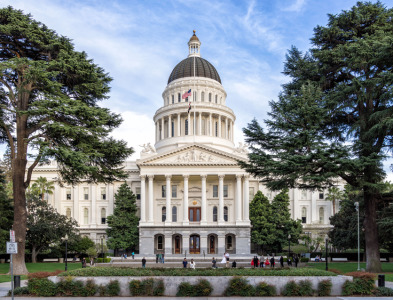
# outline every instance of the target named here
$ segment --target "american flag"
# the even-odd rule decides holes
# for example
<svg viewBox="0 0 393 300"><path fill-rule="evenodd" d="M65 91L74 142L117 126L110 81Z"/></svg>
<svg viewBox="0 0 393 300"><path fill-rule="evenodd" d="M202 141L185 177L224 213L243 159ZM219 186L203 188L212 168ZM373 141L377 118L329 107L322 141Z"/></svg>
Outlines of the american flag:
<svg viewBox="0 0 393 300"><path fill-rule="evenodd" d="M190 89L182 95L182 99L184 99L190 96L191 96L191 89Z"/></svg>

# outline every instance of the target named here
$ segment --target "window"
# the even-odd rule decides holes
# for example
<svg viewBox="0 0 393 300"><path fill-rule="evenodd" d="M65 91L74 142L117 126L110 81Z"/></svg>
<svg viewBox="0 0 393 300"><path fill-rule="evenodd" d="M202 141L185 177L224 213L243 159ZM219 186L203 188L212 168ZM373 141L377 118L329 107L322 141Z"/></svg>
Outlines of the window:
<svg viewBox="0 0 393 300"><path fill-rule="evenodd" d="M106 210L107 209L103 208L101 210L101 224L106 224Z"/></svg>
<svg viewBox="0 0 393 300"><path fill-rule="evenodd" d="M231 235L228 235L226 238L226 249L228 250L232 250L233 246L233 239Z"/></svg>
<svg viewBox="0 0 393 300"><path fill-rule="evenodd" d="M172 95L172 104L174 104L174 95Z"/></svg>
<svg viewBox="0 0 393 300"><path fill-rule="evenodd" d="M212 94L210 92L209 95L209 102L213 101L212 100L211 98Z"/></svg>
<svg viewBox="0 0 393 300"><path fill-rule="evenodd" d="M218 197L218 185L213 185L213 197Z"/></svg>
<svg viewBox="0 0 393 300"><path fill-rule="evenodd" d="M66 214L67 218L71 218L71 208L67 208L66 210Z"/></svg>
<svg viewBox="0 0 393 300"><path fill-rule="evenodd" d="M306 190L302 190L301 193L301 199L306 200L307 198L307 191Z"/></svg>
<svg viewBox="0 0 393 300"><path fill-rule="evenodd" d="M226 206L224 206L224 221L228 222L228 207Z"/></svg>
<svg viewBox="0 0 393 300"><path fill-rule="evenodd" d="M71 200L71 188L66 188L66 200Z"/></svg>
<svg viewBox="0 0 393 300"><path fill-rule="evenodd" d="M178 93L178 102L181 102L181 95L182 94Z"/></svg>
<svg viewBox="0 0 393 300"><path fill-rule="evenodd" d="M166 207L164 207L166 206L162 207L162 222L165 222L166 220Z"/></svg>
<svg viewBox="0 0 393 300"><path fill-rule="evenodd" d="M217 208L215 205L213 208L213 222L217 222Z"/></svg>
<svg viewBox="0 0 393 300"><path fill-rule="evenodd" d="M228 185L224 185L223 188L223 197L228 197Z"/></svg>
<svg viewBox="0 0 393 300"><path fill-rule="evenodd" d="M215 136L218 137L218 122L215 122Z"/></svg>
<svg viewBox="0 0 393 300"><path fill-rule="evenodd" d="M86 226L89 222L88 220L89 216L89 213L88 208L84 208L84 223Z"/></svg>
<svg viewBox="0 0 393 300"><path fill-rule="evenodd" d="M157 249L159 250L163 250L163 236L159 235L161 236L158 236L157 241Z"/></svg>
<svg viewBox="0 0 393 300"><path fill-rule="evenodd" d="M172 222L177 222L177 208L178 207L174 206L172 208Z"/></svg>
<svg viewBox="0 0 393 300"><path fill-rule="evenodd" d="M324 224L324 209L325 208L321 207L319 209L319 222L320 224Z"/></svg>
<svg viewBox="0 0 393 300"><path fill-rule="evenodd" d="M306 207L303 207L302 210L302 223L304 224L306 223L307 211Z"/></svg>
<svg viewBox="0 0 393 300"><path fill-rule="evenodd" d="M199 207L192 207L190 208L189 209L189 221L192 222L198 222L200 221L201 213L201 208Z"/></svg>
<svg viewBox="0 0 393 300"><path fill-rule="evenodd" d="M201 94L201 101L204 102L204 95L205 95L203 91Z"/></svg>
<svg viewBox="0 0 393 300"><path fill-rule="evenodd" d="M136 187L135 191L136 195L136 199L139 200L141 199L141 187Z"/></svg>
<svg viewBox="0 0 393 300"><path fill-rule="evenodd" d="M106 187L101 187L101 200L106 200Z"/></svg>
<svg viewBox="0 0 393 300"><path fill-rule="evenodd" d="M162 185L162 198L165 198L166 196L166 186L164 185Z"/></svg>
<svg viewBox="0 0 393 300"><path fill-rule="evenodd" d="M249 200L253 200L254 196L255 196L254 187L249 187Z"/></svg>
<svg viewBox="0 0 393 300"><path fill-rule="evenodd" d="M177 198L177 185L172 185L172 198Z"/></svg>
<svg viewBox="0 0 393 300"><path fill-rule="evenodd" d="M319 199L322 200L324 199L324 194L325 193L321 192L319 194Z"/></svg>
<svg viewBox="0 0 393 300"><path fill-rule="evenodd" d="M215 103L218 103L218 97L219 96L215 95Z"/></svg>
<svg viewBox="0 0 393 300"><path fill-rule="evenodd" d="M84 187L83 190L84 196L84 200L89 200L89 188L88 187Z"/></svg>
<svg viewBox="0 0 393 300"><path fill-rule="evenodd" d="M171 125L171 137L174 137L174 123L172 120Z"/></svg>
<svg viewBox="0 0 393 300"><path fill-rule="evenodd" d="M188 120L185 120L185 135L188 135Z"/></svg>

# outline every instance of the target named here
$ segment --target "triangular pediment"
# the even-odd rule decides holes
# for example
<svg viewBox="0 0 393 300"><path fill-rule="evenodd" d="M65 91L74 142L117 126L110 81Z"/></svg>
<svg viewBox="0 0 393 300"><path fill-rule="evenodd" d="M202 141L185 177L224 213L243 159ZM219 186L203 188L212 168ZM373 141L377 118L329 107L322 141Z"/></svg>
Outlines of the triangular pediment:
<svg viewBox="0 0 393 300"><path fill-rule="evenodd" d="M244 158L233 155L220 150L204 146L196 145L189 145L161 154L155 155L142 160L137 161L138 165L148 166L157 165L164 165L168 166L173 165L238 165L237 160L244 160Z"/></svg>

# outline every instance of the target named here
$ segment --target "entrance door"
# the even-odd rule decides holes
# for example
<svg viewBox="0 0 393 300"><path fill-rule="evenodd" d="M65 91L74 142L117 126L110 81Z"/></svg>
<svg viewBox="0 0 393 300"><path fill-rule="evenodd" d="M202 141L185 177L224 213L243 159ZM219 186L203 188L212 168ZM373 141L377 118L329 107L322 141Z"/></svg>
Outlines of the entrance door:
<svg viewBox="0 0 393 300"><path fill-rule="evenodd" d="M175 239L175 254L180 254L181 252L181 245L180 247L181 243L180 236L176 236Z"/></svg>
<svg viewBox="0 0 393 300"><path fill-rule="evenodd" d="M189 208L189 221L192 222L200 222L201 216L201 208L199 207L193 207Z"/></svg>
<svg viewBox="0 0 393 300"><path fill-rule="evenodd" d="M215 238L214 236L210 236L209 240L210 246L210 252L208 253L212 254L215 254Z"/></svg>
<svg viewBox="0 0 393 300"><path fill-rule="evenodd" d="M189 250L190 254L199 254L200 252L200 237L197 235L191 235L190 238L190 243Z"/></svg>

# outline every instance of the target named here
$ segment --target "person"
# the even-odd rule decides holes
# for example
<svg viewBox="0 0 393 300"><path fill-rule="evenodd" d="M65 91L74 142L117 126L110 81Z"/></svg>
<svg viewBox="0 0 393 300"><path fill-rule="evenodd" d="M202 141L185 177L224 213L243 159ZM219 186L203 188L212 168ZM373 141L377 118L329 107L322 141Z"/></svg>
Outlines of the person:
<svg viewBox="0 0 393 300"><path fill-rule="evenodd" d="M216 261L214 257L212 259L212 268L217 268L216 263Z"/></svg>
<svg viewBox="0 0 393 300"><path fill-rule="evenodd" d="M319 260L319 256L318 254L315 258L315 262L319 262L320 258Z"/></svg>
<svg viewBox="0 0 393 300"><path fill-rule="evenodd" d="M264 268L264 258L265 257L261 256L260 261L260 268Z"/></svg>
<svg viewBox="0 0 393 300"><path fill-rule="evenodd" d="M127 254L125 252L124 257L126 260L127 258Z"/></svg>
<svg viewBox="0 0 393 300"><path fill-rule="evenodd" d="M74 254L73 258L73 262L76 262L76 256Z"/></svg>
<svg viewBox="0 0 393 300"><path fill-rule="evenodd" d="M271 268L274 268L275 263L274 256L272 256L272 259L271 257L270 262Z"/></svg>
<svg viewBox="0 0 393 300"><path fill-rule="evenodd" d="M253 261L253 266L254 268L258 267L258 260L257 256L254 256Z"/></svg>
<svg viewBox="0 0 393 300"><path fill-rule="evenodd" d="M162 263L162 254L160 253L158 258L159 258L160 263Z"/></svg>
<svg viewBox="0 0 393 300"><path fill-rule="evenodd" d="M288 265L289 266L287 267L292 266L292 262L290 257L289 256L287 260Z"/></svg>
<svg viewBox="0 0 393 300"><path fill-rule="evenodd" d="M82 262L82 268L86 268L86 259L87 258L83 257Z"/></svg>
<svg viewBox="0 0 393 300"><path fill-rule="evenodd" d="M270 263L268 257L267 257L265 261L265 265L266 267L270 265Z"/></svg>
<svg viewBox="0 0 393 300"><path fill-rule="evenodd" d="M94 264L94 257L90 259L90 266L93 266Z"/></svg>
<svg viewBox="0 0 393 300"><path fill-rule="evenodd" d="M283 256L280 256L280 261L279 259L281 267L282 269L284 266L284 260Z"/></svg>
<svg viewBox="0 0 393 300"><path fill-rule="evenodd" d="M162 254L162 261L160 262L165 263L164 254Z"/></svg>
<svg viewBox="0 0 393 300"><path fill-rule="evenodd" d="M187 265L188 263L186 258L185 257L182 263L183 263L183 268L187 268Z"/></svg>
<svg viewBox="0 0 393 300"><path fill-rule="evenodd" d="M193 259L191 259L190 266L191 269L195 269L196 264Z"/></svg>
<svg viewBox="0 0 393 300"><path fill-rule="evenodd" d="M131 255L132 255L132 258L133 260L135 255L134 250Z"/></svg>
<svg viewBox="0 0 393 300"><path fill-rule="evenodd" d="M226 267L229 268L229 254L227 251L224 255L226 260Z"/></svg>
<svg viewBox="0 0 393 300"><path fill-rule="evenodd" d="M145 257L143 257L142 262L142 268L145 268L146 266L146 261Z"/></svg>
<svg viewBox="0 0 393 300"><path fill-rule="evenodd" d="M299 261L299 259L297 255L296 255L294 259L295 265L296 269Z"/></svg>
<svg viewBox="0 0 393 300"><path fill-rule="evenodd" d="M159 255L160 254L156 254L156 263L158 263Z"/></svg>
<svg viewBox="0 0 393 300"><path fill-rule="evenodd" d="M221 262L222 264L226 264L226 260L225 253Z"/></svg>
<svg viewBox="0 0 393 300"><path fill-rule="evenodd" d="M236 268L237 263L236 263L235 259L232 263L232 268Z"/></svg>

